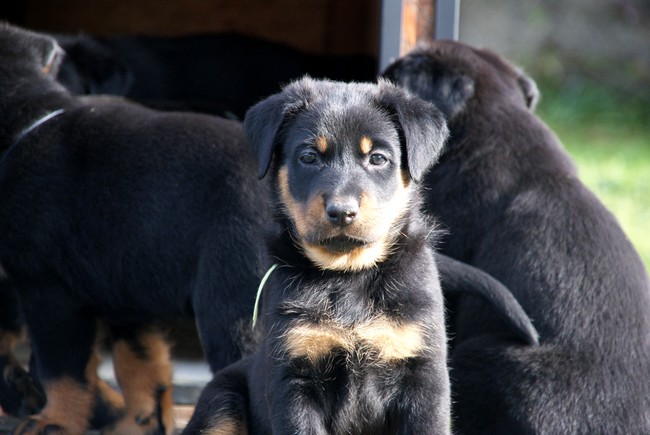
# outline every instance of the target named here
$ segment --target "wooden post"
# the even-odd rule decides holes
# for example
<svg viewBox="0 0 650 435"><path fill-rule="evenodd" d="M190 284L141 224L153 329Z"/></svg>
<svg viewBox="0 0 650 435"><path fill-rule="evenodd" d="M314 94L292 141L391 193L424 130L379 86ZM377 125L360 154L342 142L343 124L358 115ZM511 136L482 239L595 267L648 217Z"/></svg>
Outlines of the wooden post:
<svg viewBox="0 0 650 435"><path fill-rule="evenodd" d="M404 55L414 48L418 41L429 40L433 39L435 32L436 5L440 0L402 0L402 10L403 10L401 27L400 56Z"/></svg>

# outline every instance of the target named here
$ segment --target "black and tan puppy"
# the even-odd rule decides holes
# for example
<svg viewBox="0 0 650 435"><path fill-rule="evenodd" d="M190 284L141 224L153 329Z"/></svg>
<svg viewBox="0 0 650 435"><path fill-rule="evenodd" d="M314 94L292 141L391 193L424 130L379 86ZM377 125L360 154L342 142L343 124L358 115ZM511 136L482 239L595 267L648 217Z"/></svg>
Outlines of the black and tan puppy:
<svg viewBox="0 0 650 435"><path fill-rule="evenodd" d="M19 304L21 308L2 307L2 315L24 315L33 351L34 373L43 386L47 401L45 409L18 428L17 433L83 433L98 402L108 402L119 408L122 400L97 378L95 347L98 319L106 323L112 338L117 378L124 394L125 410L113 433L172 433L169 349L161 332L151 326L162 320L194 315L210 367L215 371L241 356L236 337L238 323L249 316L260 275L257 229L264 225L264 206L267 196L255 178L256 166L240 124L201 115L156 112L117 98L73 98L52 77L62 54L54 39L3 24L0 30L0 137L2 153L0 164L0 265L3 299ZM17 328L8 328L0 334L3 351L11 346Z"/></svg>
<svg viewBox="0 0 650 435"><path fill-rule="evenodd" d="M447 254L489 272L508 287L534 321L540 335L540 347L522 347L515 344L499 319L482 302L463 298L457 310L456 341L452 355L455 427L459 433L613 434L650 433L650 285L645 267L613 216L579 180L571 160L553 134L532 112L537 96L535 83L494 53L443 40L415 51L389 67L384 75L443 109L449 121L450 137L439 163L425 176L425 208L435 214L449 230L440 246Z"/></svg>
<svg viewBox="0 0 650 435"><path fill-rule="evenodd" d="M245 120L245 129L259 160L259 177L269 173L275 190L276 218L283 231L269 239L268 250L279 266L265 284L260 322L263 338L259 352L219 373L207 389L185 433L274 433L281 434L414 433L450 433L450 404L443 302L430 239L432 228L419 210L418 182L440 152L447 130L441 112L386 81L376 85L318 81L307 78L292 84L250 109Z"/></svg>

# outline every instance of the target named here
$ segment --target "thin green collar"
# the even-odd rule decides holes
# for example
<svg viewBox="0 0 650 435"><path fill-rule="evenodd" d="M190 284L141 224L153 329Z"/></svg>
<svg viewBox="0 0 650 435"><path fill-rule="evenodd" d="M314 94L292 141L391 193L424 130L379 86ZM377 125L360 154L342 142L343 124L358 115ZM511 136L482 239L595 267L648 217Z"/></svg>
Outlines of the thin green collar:
<svg viewBox="0 0 650 435"><path fill-rule="evenodd" d="M272 273L279 265L278 263L274 263L268 270L263 277L258 287L254 308L253 312L252 327L255 328L258 316L259 304L261 297L262 291L268 279Z"/></svg>

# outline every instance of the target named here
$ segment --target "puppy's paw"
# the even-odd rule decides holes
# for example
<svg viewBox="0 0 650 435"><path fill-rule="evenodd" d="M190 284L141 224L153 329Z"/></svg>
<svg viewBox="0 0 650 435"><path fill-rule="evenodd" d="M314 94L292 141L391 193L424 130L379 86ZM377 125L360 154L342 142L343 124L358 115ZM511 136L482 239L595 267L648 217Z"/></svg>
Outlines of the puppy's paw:
<svg viewBox="0 0 650 435"><path fill-rule="evenodd" d="M164 435L171 434L173 427L173 423L166 425L164 424L162 419L155 413L148 415L127 415L125 416L114 424L102 431L102 435L122 435L126 434L131 435Z"/></svg>
<svg viewBox="0 0 650 435"><path fill-rule="evenodd" d="M12 358L4 357L0 357L0 370L2 373L0 380L0 405L7 414L18 417L23 417L35 414L41 410L45 403L45 397L42 391L34 381L30 374L26 371Z"/></svg>

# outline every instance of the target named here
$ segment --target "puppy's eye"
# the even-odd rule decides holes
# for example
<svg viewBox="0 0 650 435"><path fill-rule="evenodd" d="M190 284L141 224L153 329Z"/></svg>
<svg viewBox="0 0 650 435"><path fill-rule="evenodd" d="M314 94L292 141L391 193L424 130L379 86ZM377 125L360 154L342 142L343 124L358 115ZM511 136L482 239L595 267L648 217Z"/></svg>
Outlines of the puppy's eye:
<svg viewBox="0 0 650 435"><path fill-rule="evenodd" d="M383 155L382 154L374 153L369 156L369 161L371 165L378 166L382 166L387 163L388 159Z"/></svg>
<svg viewBox="0 0 650 435"><path fill-rule="evenodd" d="M313 164L317 161L318 157L316 153L314 152L309 151L304 153L300 155L299 160L303 163L309 165Z"/></svg>

